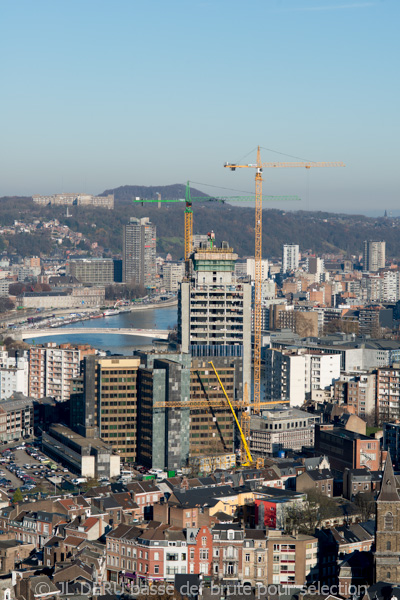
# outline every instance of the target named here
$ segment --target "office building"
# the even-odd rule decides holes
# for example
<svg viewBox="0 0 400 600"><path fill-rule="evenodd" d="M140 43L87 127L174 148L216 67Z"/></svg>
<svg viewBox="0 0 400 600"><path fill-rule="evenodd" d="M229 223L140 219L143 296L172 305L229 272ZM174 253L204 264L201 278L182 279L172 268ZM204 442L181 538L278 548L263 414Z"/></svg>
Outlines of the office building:
<svg viewBox="0 0 400 600"><path fill-rule="evenodd" d="M364 246L363 261L364 271L375 272L385 267L385 259L386 241L364 241Z"/></svg>
<svg viewBox="0 0 400 600"><path fill-rule="evenodd" d="M51 397L63 402L69 400L70 396L70 388L72 380L80 374L80 364L85 355L95 355L95 349L87 345L82 345L74 347L70 344L64 344L58 345L54 342L50 342L43 345L31 346L29 350L29 396L33 398L38 399L45 397Z"/></svg>
<svg viewBox="0 0 400 600"><path fill-rule="evenodd" d="M129 224L124 226L123 247L123 275L125 283L134 283L137 285L141 285L150 290L156 288L156 226L152 224L148 217L139 219L131 216Z"/></svg>
<svg viewBox="0 0 400 600"><path fill-rule="evenodd" d="M178 469L189 466L201 466L206 458L215 457L215 461L221 460L221 454L232 453L234 440L234 418L228 406L209 409L208 402L219 399L225 405L223 393L215 375L206 359L192 358L189 353L156 352L139 352L135 355L141 358L138 373L138 463L155 468ZM215 360L221 380L230 398L234 396L235 366L229 358L217 357Z"/></svg>
<svg viewBox="0 0 400 600"><path fill-rule="evenodd" d="M381 465L381 460L380 441L366 436L360 433L348 430L343 427L336 427L332 425L328 425L316 424L315 431L315 450L328 456L332 469L343 473L346 468L353 469L367 468L371 471L376 471L380 469Z"/></svg>
<svg viewBox="0 0 400 600"><path fill-rule="evenodd" d="M252 415L250 424L251 436L250 449L254 454L269 455L277 454L280 450L290 450L301 451L303 447L314 447L315 424L320 422L320 417L311 414L301 410L290 408L271 408L273 409L263 411L262 416L256 415Z"/></svg>
<svg viewBox="0 0 400 600"><path fill-rule="evenodd" d="M82 259L71 259L67 264L66 273L76 278L80 282L86 284L94 284L105 285L113 283L114 279L114 264L113 259L101 258L86 258Z"/></svg>
<svg viewBox="0 0 400 600"><path fill-rule="evenodd" d="M299 245L291 244L283 244L282 261L282 272L286 273L297 270L299 265Z"/></svg>
<svg viewBox="0 0 400 600"><path fill-rule="evenodd" d="M137 448L137 371L141 360L131 357L121 357L99 358L87 355L81 363L81 375L73 380L71 387L70 412L70 427L84 437L94 437L98 436L109 446L119 453L124 460L135 461Z"/></svg>
<svg viewBox="0 0 400 600"><path fill-rule="evenodd" d="M240 387L235 392L236 397L242 397L245 384L251 390L251 287L249 283L237 282L234 272L237 256L225 241L217 248L212 238L208 243L195 250L191 257L191 276L181 283L178 298L178 339L183 353L191 353L193 357L203 358L226 357L239 364L242 371L241 378L236 380Z"/></svg>
<svg viewBox="0 0 400 600"><path fill-rule="evenodd" d="M43 448L46 454L66 466L74 473L88 478L117 477L120 475L120 456L112 450L110 446L97 437L84 437L62 424L50 425L48 432L42 432L42 442Z"/></svg>

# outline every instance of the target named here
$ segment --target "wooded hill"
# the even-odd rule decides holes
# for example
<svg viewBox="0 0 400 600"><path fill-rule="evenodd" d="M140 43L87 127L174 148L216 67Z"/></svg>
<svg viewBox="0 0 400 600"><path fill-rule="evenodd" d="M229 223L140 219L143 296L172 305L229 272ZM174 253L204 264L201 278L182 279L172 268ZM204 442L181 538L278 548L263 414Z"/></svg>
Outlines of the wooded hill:
<svg viewBox="0 0 400 600"><path fill-rule="evenodd" d="M184 202L173 204L162 203L161 208L157 208L157 203L143 205L131 202L134 197L157 198L156 192L161 193L162 198L185 198L185 185L146 187L142 186L125 186L103 192L115 194L115 210L111 210L77 207L69 207L70 218L65 217L66 207L41 207L33 203L32 198L14 198L6 197L0 199L0 225L12 225L15 219L30 223L36 219L43 221L55 218L75 231L82 232L91 242L95 242L114 253L122 252L122 228L131 216L142 217L148 216L157 227L157 252L171 252L174 259L181 259L183 254L184 218ZM263 256L268 257L280 257L283 243L298 243L301 250L312 249L317 253L328 252L343 252L349 255L362 253L364 240L385 240L387 244L387 256L400 257L400 219L384 218L370 218L363 216L338 214L325 212L285 211L264 209L263 214ZM254 208L231 205L208 200L205 195L205 201L194 203L193 211L194 233L206 233L213 229L218 241L227 240L241 257L254 255ZM24 256L41 252L49 253L57 244L51 240L48 232L42 228L35 235L25 234L11 235L0 238L0 250L7 248ZM202 196L202 192L191 188L192 196ZM64 242L60 249L68 249L68 242Z"/></svg>

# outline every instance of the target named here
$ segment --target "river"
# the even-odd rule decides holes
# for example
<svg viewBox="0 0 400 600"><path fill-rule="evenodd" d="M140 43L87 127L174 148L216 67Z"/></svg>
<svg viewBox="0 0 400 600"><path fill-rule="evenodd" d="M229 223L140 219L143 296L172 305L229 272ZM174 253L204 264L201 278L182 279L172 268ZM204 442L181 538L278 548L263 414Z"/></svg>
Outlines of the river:
<svg viewBox="0 0 400 600"><path fill-rule="evenodd" d="M34 336L24 341L29 344L35 343L40 344L48 342L79 344L89 344L98 350L109 351L113 354L131 355L133 350L151 346L151 338L118 334L96 334L89 332L93 328L117 328L166 329L170 326L174 327L177 322L177 306L171 306L162 308L134 311L108 317L77 322L69 325L68 328L87 328L87 334L74 334L70 332L66 335L62 335L62 328L59 329L60 335L41 337L36 340Z"/></svg>

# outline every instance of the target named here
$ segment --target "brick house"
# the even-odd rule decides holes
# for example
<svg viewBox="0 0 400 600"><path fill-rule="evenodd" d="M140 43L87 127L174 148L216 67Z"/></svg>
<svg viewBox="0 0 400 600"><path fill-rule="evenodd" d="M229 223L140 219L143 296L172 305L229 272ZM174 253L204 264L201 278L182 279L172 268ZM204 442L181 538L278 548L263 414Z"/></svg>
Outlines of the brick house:
<svg viewBox="0 0 400 600"><path fill-rule="evenodd" d="M214 577L225 582L237 582L243 580L242 550L243 546L244 532L240 525L236 524L217 524L212 528L213 540L213 573Z"/></svg>
<svg viewBox="0 0 400 600"><path fill-rule="evenodd" d="M319 494L329 497L333 497L333 487L334 481L333 474L327 468L322 470L315 470L305 471L296 478L296 491L305 492L314 491Z"/></svg>
<svg viewBox="0 0 400 600"><path fill-rule="evenodd" d="M213 545L213 537L211 529L207 526L203 526L198 528L188 528L186 531L186 536L188 551L188 574L202 574L207 576L212 575Z"/></svg>

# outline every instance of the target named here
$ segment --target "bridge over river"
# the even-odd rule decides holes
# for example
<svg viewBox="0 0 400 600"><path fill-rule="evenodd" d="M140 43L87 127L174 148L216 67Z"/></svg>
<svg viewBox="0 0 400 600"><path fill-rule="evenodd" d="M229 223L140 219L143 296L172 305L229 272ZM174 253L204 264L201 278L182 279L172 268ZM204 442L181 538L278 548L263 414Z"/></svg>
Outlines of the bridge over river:
<svg viewBox="0 0 400 600"><path fill-rule="evenodd" d="M41 337L71 335L72 334L86 334L90 335L95 334L109 334L145 337L167 340L170 330L148 329L122 328L106 328L80 327L56 327L58 328L37 329L31 328L15 330L11 334L13 338L22 340L30 338L36 339Z"/></svg>

